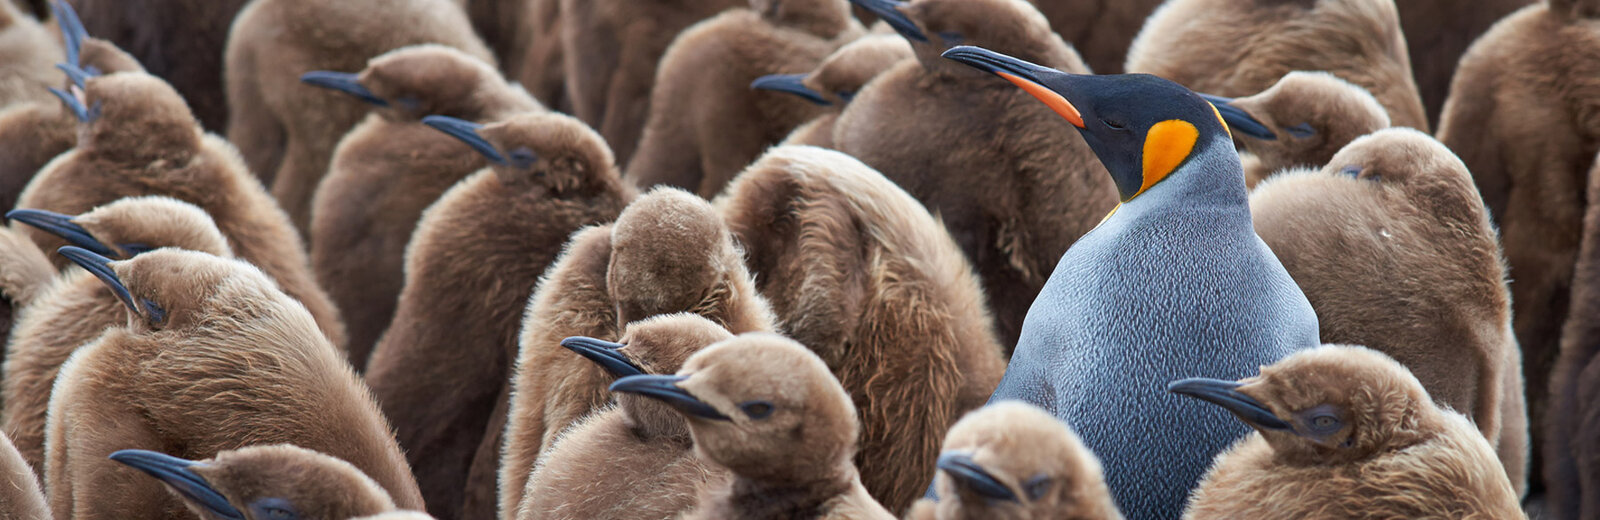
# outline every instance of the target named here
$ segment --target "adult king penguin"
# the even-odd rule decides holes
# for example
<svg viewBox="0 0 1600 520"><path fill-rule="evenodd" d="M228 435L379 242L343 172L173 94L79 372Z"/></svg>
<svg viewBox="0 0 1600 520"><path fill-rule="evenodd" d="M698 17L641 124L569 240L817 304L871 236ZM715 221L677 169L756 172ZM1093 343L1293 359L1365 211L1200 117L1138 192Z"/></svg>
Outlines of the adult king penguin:
<svg viewBox="0 0 1600 520"><path fill-rule="evenodd" d="M1215 455L1248 431L1241 427L1217 428L1221 413L1161 396L1166 381L1202 366L1243 377L1299 349L1318 346L1318 321L1310 304L1272 252L1254 232L1240 160L1218 111L1201 97L1176 83L1146 74L1095 76L1064 73L980 48L962 45L945 52L944 56L1000 76L1040 99L1078 129L1112 176L1122 201L1105 220L1068 249L1028 312L1008 370L990 401L1021 400L1041 406L1077 429L1088 447L1102 457L1112 493L1129 519L1178 519L1189 492Z"/></svg>

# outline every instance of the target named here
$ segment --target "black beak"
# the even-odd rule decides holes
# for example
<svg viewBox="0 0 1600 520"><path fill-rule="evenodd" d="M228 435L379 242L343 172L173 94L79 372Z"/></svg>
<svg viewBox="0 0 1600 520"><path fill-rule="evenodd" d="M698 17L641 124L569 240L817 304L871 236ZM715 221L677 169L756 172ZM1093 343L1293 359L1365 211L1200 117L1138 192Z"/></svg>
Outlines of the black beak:
<svg viewBox="0 0 1600 520"><path fill-rule="evenodd" d="M1271 130L1248 113L1232 104L1235 99L1205 94L1199 95L1214 105L1229 127L1240 134L1261 140L1276 140L1277 136Z"/></svg>
<svg viewBox="0 0 1600 520"><path fill-rule="evenodd" d="M66 50L67 63L75 66L80 64L81 46L83 40L87 37L87 33L81 21L73 8L63 0L58 0L51 4L53 13L56 18L61 29Z"/></svg>
<svg viewBox="0 0 1600 520"><path fill-rule="evenodd" d="M576 336L567 338L560 342L562 346L584 357L598 365L615 378L619 379L630 376L643 375L648 373L617 350L626 345L588 337Z"/></svg>
<svg viewBox="0 0 1600 520"><path fill-rule="evenodd" d="M372 92L358 82L359 74L328 71L313 71L302 74L301 79L303 83L346 93L370 104L378 106L387 106L388 102Z"/></svg>
<svg viewBox="0 0 1600 520"><path fill-rule="evenodd" d="M93 77L99 75L80 68L78 66L66 63L56 64L57 68L67 75L70 80L80 89L86 89L86 81L89 77Z"/></svg>
<svg viewBox="0 0 1600 520"><path fill-rule="evenodd" d="M904 2L893 0L849 0L854 4L871 12L884 21L905 38L926 43L928 39L913 21L898 9Z"/></svg>
<svg viewBox="0 0 1600 520"><path fill-rule="evenodd" d="M767 90L792 94L798 96L818 105L826 106L833 104L820 94L804 85L803 81L808 74L773 74L760 77L750 84L751 89Z"/></svg>
<svg viewBox="0 0 1600 520"><path fill-rule="evenodd" d="M679 387L677 383L686 380L689 376L663 375L636 375L619 379L609 387L610 391L632 393L662 401L683 413L706 419L727 421L731 419Z"/></svg>
<svg viewBox="0 0 1600 520"><path fill-rule="evenodd" d="M1067 73L978 47L970 46L957 46L944 52L941 56L999 76L1009 81L1038 99L1077 128L1082 129L1084 125L1081 113L1063 94L1045 85L1047 81L1061 83L1077 75Z"/></svg>
<svg viewBox="0 0 1600 520"><path fill-rule="evenodd" d="M7 219L24 223L63 238L73 245L90 251L96 254L107 257L117 256L116 252L96 239L84 228L72 222L72 216L36 209L16 209L5 214Z"/></svg>
<svg viewBox="0 0 1600 520"><path fill-rule="evenodd" d="M1243 385L1239 382L1204 378L1189 378L1170 383L1167 388L1168 392L1189 396L1215 404L1229 411L1247 423L1256 427L1274 430L1291 430L1290 425L1277 417L1263 404L1251 397L1236 390Z"/></svg>
<svg viewBox="0 0 1600 520"><path fill-rule="evenodd" d="M507 164L504 155L476 132L485 125L447 116L431 115L423 118L423 123L460 140L480 153L496 164Z"/></svg>
<svg viewBox="0 0 1600 520"><path fill-rule="evenodd" d="M109 456L110 459L139 470L162 481L191 501L219 517L232 520L244 520L244 515L232 505L204 479L189 469L201 463L150 451L129 449L115 452Z"/></svg>
<svg viewBox="0 0 1600 520"><path fill-rule="evenodd" d="M52 87L48 89L63 102L75 115L82 122L90 122L97 118L99 114L99 107L98 102L93 110L88 109L84 105L76 96L58 88Z"/></svg>
<svg viewBox="0 0 1600 520"><path fill-rule="evenodd" d="M967 454L960 452L945 452L937 460L937 467L945 472L960 486L970 490L980 496L990 499L1016 502L1020 500L1012 490L990 474Z"/></svg>
<svg viewBox="0 0 1600 520"><path fill-rule="evenodd" d="M116 274L109 264L112 260L83 248L71 246L65 246L58 249L58 253L78 265L98 278L113 291L117 298L137 314L142 314L141 309L136 305L130 292Z"/></svg>

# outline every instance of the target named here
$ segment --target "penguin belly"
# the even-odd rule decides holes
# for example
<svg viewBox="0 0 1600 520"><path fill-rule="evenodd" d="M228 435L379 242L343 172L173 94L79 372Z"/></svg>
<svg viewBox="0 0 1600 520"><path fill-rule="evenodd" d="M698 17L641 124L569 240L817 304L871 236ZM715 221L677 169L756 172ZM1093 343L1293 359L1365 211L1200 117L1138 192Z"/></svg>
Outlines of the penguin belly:
<svg viewBox="0 0 1600 520"><path fill-rule="evenodd" d="M1280 263L1250 227L1250 218L1230 209L1174 211L1170 207L1161 214L1110 219L1086 235L1066 253L1027 314L1015 354L991 401L1020 400L1038 405L1068 423L1103 462L1107 482L1122 511L1131 519L1179 519L1188 495L1217 454L1250 430L1219 408L1165 392L1168 382L1189 377L1243 378L1297 350L1318 345L1317 321L1313 309Z"/></svg>

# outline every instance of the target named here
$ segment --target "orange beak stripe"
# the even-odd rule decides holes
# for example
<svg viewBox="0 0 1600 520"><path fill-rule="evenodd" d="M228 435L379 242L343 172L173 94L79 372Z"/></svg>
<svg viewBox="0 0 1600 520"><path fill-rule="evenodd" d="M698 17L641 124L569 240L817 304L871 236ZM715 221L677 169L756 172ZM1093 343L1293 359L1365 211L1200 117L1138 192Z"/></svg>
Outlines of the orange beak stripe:
<svg viewBox="0 0 1600 520"><path fill-rule="evenodd" d="M1061 95L1035 82L1001 71L996 71L994 73L1011 82L1043 102L1073 125L1079 128L1085 127L1081 114L1076 108Z"/></svg>

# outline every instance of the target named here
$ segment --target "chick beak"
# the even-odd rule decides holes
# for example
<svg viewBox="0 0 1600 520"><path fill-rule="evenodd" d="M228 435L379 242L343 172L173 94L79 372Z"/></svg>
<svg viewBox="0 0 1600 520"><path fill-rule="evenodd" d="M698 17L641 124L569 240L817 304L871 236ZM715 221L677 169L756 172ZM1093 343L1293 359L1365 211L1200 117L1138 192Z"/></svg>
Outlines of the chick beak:
<svg viewBox="0 0 1600 520"><path fill-rule="evenodd" d="M1210 102L1216 109L1228 126L1234 131L1256 139L1269 141L1278 139L1276 135L1265 125L1256 119L1247 112L1233 104L1236 99L1204 94L1199 95Z"/></svg>
<svg viewBox="0 0 1600 520"><path fill-rule="evenodd" d="M798 96L815 104L825 106L833 104L817 92L806 86L803 82L808 74L773 74L759 77L749 85L752 89L773 91L786 93Z"/></svg>
<svg viewBox="0 0 1600 520"><path fill-rule="evenodd" d="M62 0L58 0L50 5L62 33L66 53L67 63L75 66L80 64L80 58L82 41L87 37L87 32L75 11L68 3Z"/></svg>
<svg viewBox="0 0 1600 520"><path fill-rule="evenodd" d="M937 467L944 472L959 486L987 499L1016 502L1020 500L1015 493L972 459L970 455L960 452L944 452L937 460Z"/></svg>
<svg viewBox="0 0 1600 520"><path fill-rule="evenodd" d="M1189 396L1220 406L1257 429L1277 430L1290 430L1290 425L1276 416L1261 402L1236 390L1243 384L1239 382L1204 378L1189 378L1170 383L1167 388L1168 392Z"/></svg>
<svg viewBox="0 0 1600 520"><path fill-rule="evenodd" d="M130 292L109 264L113 261L88 250L73 246L63 246L57 252L95 276L111 289L118 299L137 314L142 315L141 309L136 305Z"/></svg>
<svg viewBox="0 0 1600 520"><path fill-rule="evenodd" d="M893 0L849 0L854 4L872 12L905 38L919 42L927 42L928 39L915 22L898 9L904 2Z"/></svg>
<svg viewBox="0 0 1600 520"><path fill-rule="evenodd" d="M301 75L301 82L311 85L341 92L348 94L370 104L381 107L388 106L388 102L358 82L359 75L354 73L327 71L312 71Z"/></svg>
<svg viewBox="0 0 1600 520"><path fill-rule="evenodd" d="M727 421L731 419L703 401L677 386L679 382L686 380L689 376L665 375L638 375L621 378L608 387L613 392L633 393L661 401L686 414L705 419Z"/></svg>
<svg viewBox="0 0 1600 520"><path fill-rule="evenodd" d="M24 223L65 239L71 244L105 257L117 257L118 253L97 239L86 229L72 221L73 216L35 209L16 209L5 214L7 219Z"/></svg>
<svg viewBox="0 0 1600 520"><path fill-rule="evenodd" d="M1045 85L1046 78L1065 79L1073 75L1035 64L1016 58L974 46L958 46L945 51L942 56L997 75L1009 81L1041 101L1074 126L1081 129L1085 127L1080 111L1071 103L1063 93Z"/></svg>
<svg viewBox="0 0 1600 520"><path fill-rule="evenodd" d="M423 123L460 140L496 164L506 164L507 162L503 154L476 132L485 125L448 116L432 115L423 118Z"/></svg>
<svg viewBox="0 0 1600 520"><path fill-rule="evenodd" d="M205 479L190 470L194 467L204 464L151 451L129 449L115 452L110 455L110 459L139 470L158 479L194 503L221 518L233 520L244 520L244 515L227 501L226 497L212 487Z"/></svg>
<svg viewBox="0 0 1600 520"><path fill-rule="evenodd" d="M648 372L618 351L625 345L589 337L576 336L566 338L560 343L562 347L566 348L582 356L598 365L615 378L619 379L630 376L643 375Z"/></svg>

